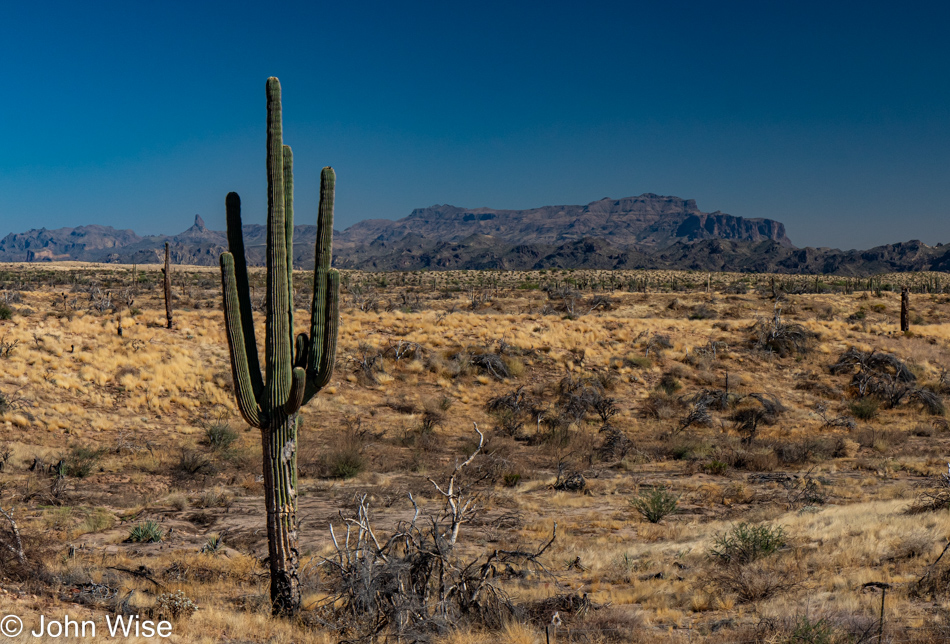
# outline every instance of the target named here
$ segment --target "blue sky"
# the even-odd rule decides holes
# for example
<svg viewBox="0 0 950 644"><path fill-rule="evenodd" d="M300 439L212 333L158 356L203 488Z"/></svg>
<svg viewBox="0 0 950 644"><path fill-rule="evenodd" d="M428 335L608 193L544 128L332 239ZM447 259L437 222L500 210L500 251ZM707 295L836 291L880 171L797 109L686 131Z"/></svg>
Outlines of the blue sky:
<svg viewBox="0 0 950 644"><path fill-rule="evenodd" d="M40 2L4 4L0 11L0 71L5 84L0 107L0 233L99 223L147 234L181 232L200 214L211 228L224 229L224 196L231 190L241 193L247 220L263 223L266 209L264 162L264 80L278 75L283 85L285 141L294 148L297 224L314 220L320 167L331 164L337 171L337 229L369 217L404 217L414 208L443 202L466 207L521 208L656 193L696 199L701 210L783 220L794 244L859 248L916 238L931 244L950 241L950 7L945 3L600 2L543 4L412 2L284 3L280 11L253 2Z"/></svg>

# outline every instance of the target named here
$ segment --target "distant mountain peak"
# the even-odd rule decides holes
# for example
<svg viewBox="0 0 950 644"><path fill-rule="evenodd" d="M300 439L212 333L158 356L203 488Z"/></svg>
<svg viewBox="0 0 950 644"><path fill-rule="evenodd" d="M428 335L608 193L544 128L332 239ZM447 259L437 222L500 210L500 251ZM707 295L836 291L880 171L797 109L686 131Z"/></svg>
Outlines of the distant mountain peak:
<svg viewBox="0 0 950 644"><path fill-rule="evenodd" d="M711 213L701 212L693 199L645 193L640 195L615 199L608 197L582 205L555 205L522 210L500 210L489 208L464 208L446 204L415 209L407 217L397 220L364 220L342 232L338 239L342 247L378 241L394 241L414 233L436 241L457 242L475 234L491 236L507 243L560 244L586 238L606 238L615 246L645 249L663 249L676 243L721 238L756 242L770 239L788 247L792 246L782 223L769 219L736 217L718 211Z"/></svg>
<svg viewBox="0 0 950 644"><path fill-rule="evenodd" d="M544 206L526 210L498 210L487 208L463 208L445 204L416 209L402 220L365 220L334 236L334 267L373 270L471 269L518 270L559 268L720 270L763 272L862 275L905 270L950 270L950 247L930 247L917 240L885 245L862 251L843 251L826 248L795 248L787 238L782 223L767 219L737 217L718 211L702 212L693 200L647 193L619 199L605 198L583 205ZM178 235L138 237L133 231L92 224L54 230L36 229L0 238L0 261L53 261L72 260L137 264L160 262L166 240L170 245L174 263L214 266L228 246L226 232L209 230L201 216L195 214L194 225ZM294 265L307 270L313 267L317 226L294 226ZM266 261L267 226L243 225L247 264L261 267Z"/></svg>

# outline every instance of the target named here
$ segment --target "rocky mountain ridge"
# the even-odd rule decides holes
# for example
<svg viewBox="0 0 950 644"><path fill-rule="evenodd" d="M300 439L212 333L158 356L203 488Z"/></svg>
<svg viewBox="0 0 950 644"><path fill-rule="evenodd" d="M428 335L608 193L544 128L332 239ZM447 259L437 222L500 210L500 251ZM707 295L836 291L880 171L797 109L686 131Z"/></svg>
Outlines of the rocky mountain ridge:
<svg viewBox="0 0 950 644"><path fill-rule="evenodd" d="M604 199L582 206L551 206L529 210L464 209L444 204L416 210L401 220L364 220L342 232L334 232L334 267L368 270L524 270L548 268L648 269L833 274L855 276L906 270L950 270L950 246L928 246L918 241L890 244L863 251L793 247L781 222L765 219L750 219L700 211L693 200L647 194L618 200ZM169 241L174 263L214 266L227 247L226 232L210 230L197 214L193 226L175 236L140 236L132 231L94 225L52 230L42 229L8 235L0 241L0 261L58 261L67 260L146 264L162 261L164 242ZM302 269L313 266L316 226L295 226L294 263ZM248 264L264 265L266 226L254 224L243 226Z"/></svg>
<svg viewBox="0 0 950 644"><path fill-rule="evenodd" d="M606 198L584 205L548 206L526 210L465 209L449 205L438 205L415 210L407 217L396 221L375 219L361 221L339 235L340 248L377 241L396 241L411 233L439 241L457 242L473 235L488 235L508 243L559 244L592 237L609 238L614 245L644 249L663 248L679 241L686 242L717 238L756 241L771 239L788 246L792 245L785 232L784 225L774 220L736 217L720 212L706 213L698 209L696 201L647 193L640 196L614 200Z"/></svg>

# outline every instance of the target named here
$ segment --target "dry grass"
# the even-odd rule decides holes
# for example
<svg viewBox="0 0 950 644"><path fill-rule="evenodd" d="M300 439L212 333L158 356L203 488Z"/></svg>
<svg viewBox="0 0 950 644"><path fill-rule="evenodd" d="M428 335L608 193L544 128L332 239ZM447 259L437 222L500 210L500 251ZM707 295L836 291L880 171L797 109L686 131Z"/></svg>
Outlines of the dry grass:
<svg viewBox="0 0 950 644"><path fill-rule="evenodd" d="M559 631L560 641L612 641L634 628L637 641L781 641L798 616L827 616L837 629L873 615L880 597L862 588L868 581L889 583L887 627L937 642L950 596L924 601L909 591L950 537L950 519L945 512L906 513L930 478L946 471L950 433L943 418L906 403L849 426L827 422L850 414L849 376L829 374L828 368L848 347L892 353L908 364L920 386L950 393L944 371L950 357L950 298L941 292L912 294L913 310L925 320L905 336L896 331L900 296L885 285L936 286L935 273L882 276L872 281L823 279L814 295L814 277L777 276L782 321L812 336L807 353L770 351L752 327L776 316L770 276L715 274L709 283L702 273L549 271L512 274L470 272L379 274L346 273L337 369L327 389L302 413L300 518L303 561L329 553L326 524L365 493L380 527L412 515L407 492L428 508L440 503L426 479L439 476L471 449L471 422L490 431L474 475L482 513L461 531L466 553L539 543L558 521L559 538L544 557L554 577L512 578L500 582L518 605L575 592L612 607L571 618L572 635ZM104 584L145 612L163 591L181 590L199 605L198 613L176 622L173 641L337 641L306 612L300 623L283 623L267 617L259 437L243 425L235 411L215 271L186 270L176 292L176 329L166 331L157 272L141 268L133 310L94 310L90 290L121 292L130 287L131 267L70 265L5 267L0 287L21 293L13 320L0 322L0 508L14 507L21 527L45 563L41 573L26 577L0 571L0 613L82 615L102 621L108 602L75 602L85 584ZM751 601L733 588L711 584L718 567L708 554L715 536L742 521L782 525L789 542L738 579L754 590L771 576L785 583ZM440 642L542 642L543 627L511 623L499 634L464 624ZM629 501L656 486L679 496L677 512L657 525L644 521ZM750 441L734 419L736 410L761 408L750 393L777 397L786 410L759 423ZM42 469L84 448L103 451L83 478L52 476ZM520 389L518 432L491 431L502 420L486 403ZM595 408L564 393L570 381L613 401L607 429ZM167 535L161 544L125 543L131 526L148 519L160 522ZM224 449L207 446L206 428L229 422L238 438ZM726 391L701 419L683 426L700 392ZM319 570L309 565L303 579L308 605L321 599ZM583 474L584 493L555 491L558 474ZM358 454L361 467L333 472L333 454ZM206 460L210 467L182 477L184 454ZM198 554L212 535L221 535L224 555ZM145 565L164 588L122 571ZM620 431L623 450L602 450L606 437ZM501 379L482 364L504 365L509 375ZM307 280L297 274L301 302L307 302Z"/></svg>

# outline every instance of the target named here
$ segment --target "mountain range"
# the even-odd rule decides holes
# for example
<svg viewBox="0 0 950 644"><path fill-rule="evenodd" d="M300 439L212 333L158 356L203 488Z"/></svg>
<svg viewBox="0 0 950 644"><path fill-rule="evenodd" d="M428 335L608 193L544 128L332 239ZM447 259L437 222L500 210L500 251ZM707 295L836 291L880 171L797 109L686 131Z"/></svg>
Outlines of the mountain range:
<svg viewBox="0 0 950 644"><path fill-rule="evenodd" d="M400 220L369 219L334 234L334 267L368 270L416 270L481 269L524 270L550 268L644 269L837 274L854 276L896 271L950 269L950 246L928 246L918 241L891 244L864 251L795 247L787 237L783 223L768 219L737 217L720 212L700 212L694 200L648 193L635 197L597 200L586 205L548 206L525 210L468 209L444 204L418 209ZM0 241L0 261L59 261L70 260L119 263L157 263L163 256L164 242L169 242L175 264L213 265L227 248L226 233L209 229L197 214L194 225L176 236L140 236L132 231L94 225L49 230L39 229L8 235ZM316 225L294 227L294 263L301 268L313 267ZM264 265L266 226L244 225L246 255L250 265Z"/></svg>

